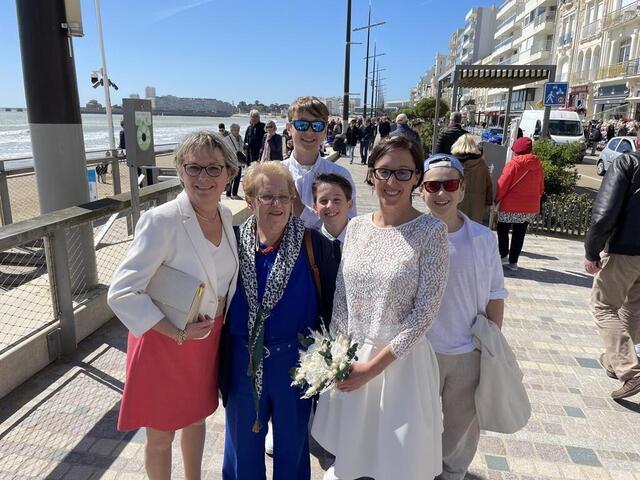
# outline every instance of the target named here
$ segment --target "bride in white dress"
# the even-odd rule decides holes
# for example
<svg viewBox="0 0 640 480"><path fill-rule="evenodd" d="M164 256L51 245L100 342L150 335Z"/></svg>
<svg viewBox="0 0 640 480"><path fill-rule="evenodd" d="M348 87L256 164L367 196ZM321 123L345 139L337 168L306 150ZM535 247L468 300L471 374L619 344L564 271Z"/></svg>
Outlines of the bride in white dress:
<svg viewBox="0 0 640 480"><path fill-rule="evenodd" d="M338 385L338 390L321 395L312 429L312 436L327 450L336 456L335 464L325 475L325 479L352 480L361 477L371 477L377 480L419 480L433 478L441 472L441 442L442 426L437 359L425 335L437 314L446 284L448 272L447 226L432 216L423 214L411 206L410 194L422 181L424 170L421 148L404 137L393 137L378 143L369 157L367 182L373 186L378 196L380 208L375 213L357 217L350 222L343 247L342 261L337 281L332 321L337 331L347 335L359 343L358 358L347 380Z"/></svg>

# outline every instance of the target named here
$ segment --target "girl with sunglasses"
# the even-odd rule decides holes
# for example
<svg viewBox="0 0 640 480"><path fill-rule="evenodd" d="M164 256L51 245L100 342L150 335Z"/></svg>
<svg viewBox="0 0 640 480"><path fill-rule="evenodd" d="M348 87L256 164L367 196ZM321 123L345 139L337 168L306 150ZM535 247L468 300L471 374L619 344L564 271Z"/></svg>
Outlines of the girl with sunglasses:
<svg viewBox="0 0 640 480"><path fill-rule="evenodd" d="M311 433L321 446L336 456L335 463L325 474L324 479L353 479L363 477L411 480L431 478L441 472L441 414L439 401L437 359L425 336L439 308L447 279L448 259L446 228L442 222L413 208L410 199L413 190L422 183L423 167L422 147L401 135L381 141L369 155L367 183L373 187L379 199L379 209L372 214L357 217L351 221L347 230L335 292L332 322L337 332L347 335L358 344L357 361L352 366L349 377L337 385L337 391L321 394Z"/></svg>
<svg viewBox="0 0 640 480"><path fill-rule="evenodd" d="M444 429L442 435L442 472L438 479L445 480L463 480L476 452L480 435L475 405L474 396L480 377L480 352L476 350L472 340L471 328L478 313L483 313L500 327L503 319L504 299L507 295L504 285L503 273L495 238L489 229L469 219L458 207L465 195L464 167L455 156L437 153L425 161L425 175L422 187L422 196L432 215L444 222L448 230L449 256L450 265L448 281L437 319L426 336L436 352L439 367Z"/></svg>

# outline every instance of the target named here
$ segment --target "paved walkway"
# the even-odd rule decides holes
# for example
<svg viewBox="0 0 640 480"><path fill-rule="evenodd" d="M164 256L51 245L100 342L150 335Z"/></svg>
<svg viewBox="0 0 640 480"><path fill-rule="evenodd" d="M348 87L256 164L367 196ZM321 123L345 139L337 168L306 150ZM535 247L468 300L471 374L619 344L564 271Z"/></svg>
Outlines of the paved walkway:
<svg viewBox="0 0 640 480"><path fill-rule="evenodd" d="M640 429L638 397L619 403L613 402L608 395L619 384L606 377L597 360L600 349L600 340L587 309L591 278L581 271L582 248L581 241L531 235L526 238L520 271L509 276L506 281L510 294L506 308L505 331L519 358L533 407L533 416L525 429L514 435L483 433L478 453L471 467L470 479L538 480L555 479L640 480ZM54 363L0 402L0 479L145 479L143 460L144 432L118 433L115 426L124 377L125 329L114 320L82 343L73 361ZM224 439L224 419L222 409L209 419L204 465L205 479L219 479ZM361 213L373 211L375 199L369 187L361 187L366 167L350 166L358 187L358 206ZM183 478L179 448L176 441L174 478ZM322 479L322 471L314 458L312 478Z"/></svg>

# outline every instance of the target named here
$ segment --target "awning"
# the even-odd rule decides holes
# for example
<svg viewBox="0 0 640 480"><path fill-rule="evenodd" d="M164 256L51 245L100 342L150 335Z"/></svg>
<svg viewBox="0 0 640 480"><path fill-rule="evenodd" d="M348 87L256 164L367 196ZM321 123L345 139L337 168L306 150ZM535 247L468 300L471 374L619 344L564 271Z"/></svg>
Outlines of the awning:
<svg viewBox="0 0 640 480"><path fill-rule="evenodd" d="M456 65L455 69L451 70L440 76L439 81L448 81L442 86L445 88L455 82L458 87L469 88L508 88L523 85L540 81L548 81L550 71L555 67L547 65Z"/></svg>

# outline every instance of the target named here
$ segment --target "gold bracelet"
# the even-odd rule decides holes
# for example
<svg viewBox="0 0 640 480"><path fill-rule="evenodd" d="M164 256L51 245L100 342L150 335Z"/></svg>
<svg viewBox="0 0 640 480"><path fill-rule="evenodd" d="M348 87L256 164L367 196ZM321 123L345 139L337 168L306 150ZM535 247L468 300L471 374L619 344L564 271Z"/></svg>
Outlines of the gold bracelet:
<svg viewBox="0 0 640 480"><path fill-rule="evenodd" d="M182 345L185 342L187 334L186 330L182 329L184 330L178 330L176 334L176 342L178 345Z"/></svg>

